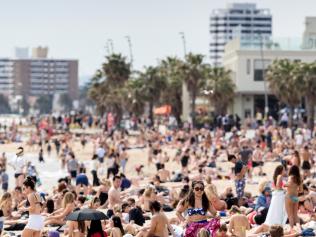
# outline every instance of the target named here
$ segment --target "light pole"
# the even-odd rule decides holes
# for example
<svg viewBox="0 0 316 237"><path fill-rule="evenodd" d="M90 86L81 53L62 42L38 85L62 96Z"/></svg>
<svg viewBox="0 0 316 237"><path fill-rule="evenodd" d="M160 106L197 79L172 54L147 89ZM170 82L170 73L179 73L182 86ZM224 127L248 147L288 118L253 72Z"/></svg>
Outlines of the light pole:
<svg viewBox="0 0 316 237"><path fill-rule="evenodd" d="M183 45L184 59L185 59L187 54L186 47L186 40L184 32L179 32L180 36L181 36Z"/></svg>
<svg viewBox="0 0 316 237"><path fill-rule="evenodd" d="M132 67L133 64L133 57L132 48L131 37L129 36L125 36L126 39L128 43L130 56L130 61Z"/></svg>
<svg viewBox="0 0 316 237"><path fill-rule="evenodd" d="M183 80L182 85L182 120L184 121L188 120L190 116L190 98L188 90L185 82ZM181 36L183 46L184 60L186 60L187 51L186 50L186 40L184 32L179 32L180 38ZM193 114L191 114L192 118L193 116ZM191 111L194 112L196 111Z"/></svg>
<svg viewBox="0 0 316 237"><path fill-rule="evenodd" d="M114 51L113 40L112 39L108 39L108 41L107 41L111 49L111 52L113 55Z"/></svg>
<svg viewBox="0 0 316 237"><path fill-rule="evenodd" d="M262 77L264 85L264 91L265 107L264 109L265 119L268 119L269 107L268 96L267 92L267 88L265 76L265 65L264 61L263 46L263 38L262 34L259 33L260 41L260 51L262 66Z"/></svg>

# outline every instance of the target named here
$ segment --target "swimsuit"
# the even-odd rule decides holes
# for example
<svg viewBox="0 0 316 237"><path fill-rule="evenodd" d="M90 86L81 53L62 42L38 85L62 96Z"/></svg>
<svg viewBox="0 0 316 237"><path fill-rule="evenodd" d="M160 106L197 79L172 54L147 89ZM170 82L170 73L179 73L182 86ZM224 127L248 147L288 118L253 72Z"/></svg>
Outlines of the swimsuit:
<svg viewBox="0 0 316 237"><path fill-rule="evenodd" d="M287 195L287 196L292 202L297 203L299 202L299 200L297 196L293 195Z"/></svg>
<svg viewBox="0 0 316 237"><path fill-rule="evenodd" d="M202 208L188 208L187 212L189 216L196 215L201 215L205 216L206 215L206 211Z"/></svg>

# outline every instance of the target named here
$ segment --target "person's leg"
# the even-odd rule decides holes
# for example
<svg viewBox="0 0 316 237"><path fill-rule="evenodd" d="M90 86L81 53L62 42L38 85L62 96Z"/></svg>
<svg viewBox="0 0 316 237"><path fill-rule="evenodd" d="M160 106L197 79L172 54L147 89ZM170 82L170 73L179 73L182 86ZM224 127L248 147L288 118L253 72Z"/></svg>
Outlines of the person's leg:
<svg viewBox="0 0 316 237"><path fill-rule="evenodd" d="M294 222L296 224L300 224L300 221L298 215L298 202L295 202L295 204L294 202L292 206L293 210Z"/></svg>
<svg viewBox="0 0 316 237"><path fill-rule="evenodd" d="M22 232L21 237L33 237L33 231L29 229L24 229Z"/></svg>
<svg viewBox="0 0 316 237"><path fill-rule="evenodd" d="M34 231L33 233L33 237L40 237L41 232L39 231Z"/></svg>
<svg viewBox="0 0 316 237"><path fill-rule="evenodd" d="M287 213L289 221L290 227L293 228L294 226L295 221L294 218L293 208L293 204L290 198L291 197L286 196L285 201L285 206Z"/></svg>

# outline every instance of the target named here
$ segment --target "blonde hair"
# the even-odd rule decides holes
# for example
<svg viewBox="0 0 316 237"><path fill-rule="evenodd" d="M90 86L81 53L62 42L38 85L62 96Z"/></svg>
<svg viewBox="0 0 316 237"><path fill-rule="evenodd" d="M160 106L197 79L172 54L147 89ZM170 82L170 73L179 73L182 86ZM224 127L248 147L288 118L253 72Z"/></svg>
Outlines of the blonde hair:
<svg viewBox="0 0 316 237"><path fill-rule="evenodd" d="M11 200L12 202L12 196L9 192L5 192L1 197L0 202L0 208L2 208L7 205Z"/></svg>
<svg viewBox="0 0 316 237"><path fill-rule="evenodd" d="M150 198L154 190L152 187L149 187L145 189L144 194L145 197L149 197Z"/></svg>
<svg viewBox="0 0 316 237"><path fill-rule="evenodd" d="M217 192L216 186L213 184L209 184L205 187L204 191L208 199L211 200L214 198L219 198L219 196Z"/></svg>
<svg viewBox="0 0 316 237"><path fill-rule="evenodd" d="M111 181L108 179L102 179L101 182L102 185L109 187L111 187Z"/></svg>
<svg viewBox="0 0 316 237"><path fill-rule="evenodd" d="M266 188L269 182L267 181L262 181L259 185L259 186L258 190L260 194L263 193L263 192L265 188L265 186Z"/></svg>
<svg viewBox="0 0 316 237"><path fill-rule="evenodd" d="M198 237L210 237L210 233L207 229L203 228L201 228L198 233L197 236Z"/></svg>
<svg viewBox="0 0 316 237"><path fill-rule="evenodd" d="M65 208L69 203L73 203L75 198L73 193L71 192L67 192L64 196L62 203L62 207Z"/></svg>

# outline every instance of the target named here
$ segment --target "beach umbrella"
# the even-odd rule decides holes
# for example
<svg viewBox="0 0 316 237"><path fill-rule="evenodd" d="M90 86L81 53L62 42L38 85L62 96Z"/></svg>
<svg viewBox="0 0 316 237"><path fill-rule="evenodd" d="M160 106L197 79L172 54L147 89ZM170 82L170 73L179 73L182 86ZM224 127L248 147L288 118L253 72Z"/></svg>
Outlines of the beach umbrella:
<svg viewBox="0 0 316 237"><path fill-rule="evenodd" d="M91 220L101 220L108 219L108 217L102 212L92 209L83 209L81 210L75 211L69 214L65 219L66 220L76 221Z"/></svg>

